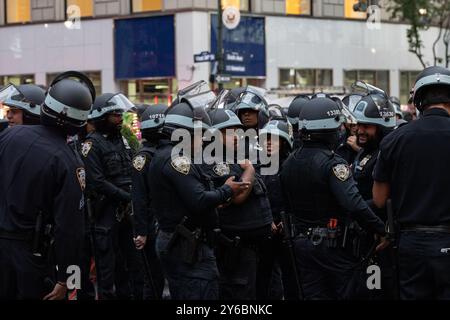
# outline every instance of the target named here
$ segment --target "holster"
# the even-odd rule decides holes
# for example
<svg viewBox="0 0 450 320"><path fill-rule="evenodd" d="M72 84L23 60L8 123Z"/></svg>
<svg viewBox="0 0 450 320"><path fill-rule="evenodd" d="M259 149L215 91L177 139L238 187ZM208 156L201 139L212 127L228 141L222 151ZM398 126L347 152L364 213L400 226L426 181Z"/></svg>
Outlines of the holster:
<svg viewBox="0 0 450 320"><path fill-rule="evenodd" d="M176 226L175 231L172 236L167 246L167 252L176 256L180 258L184 262L188 264L192 265L196 263L198 259L198 250L201 239L201 229L196 229L193 231L189 230L184 224L185 218L181 223Z"/></svg>
<svg viewBox="0 0 450 320"><path fill-rule="evenodd" d="M218 251L217 253L218 257L222 262L223 267L227 270L233 270L237 267L240 260L240 256L242 247L240 237L237 236L232 239L220 232L218 240Z"/></svg>
<svg viewBox="0 0 450 320"><path fill-rule="evenodd" d="M32 241L31 246L33 255L43 257L49 260L53 259L50 256L53 251L52 249L54 241L53 232L53 225L45 221L44 213L39 212L36 222L35 229L33 233Z"/></svg>

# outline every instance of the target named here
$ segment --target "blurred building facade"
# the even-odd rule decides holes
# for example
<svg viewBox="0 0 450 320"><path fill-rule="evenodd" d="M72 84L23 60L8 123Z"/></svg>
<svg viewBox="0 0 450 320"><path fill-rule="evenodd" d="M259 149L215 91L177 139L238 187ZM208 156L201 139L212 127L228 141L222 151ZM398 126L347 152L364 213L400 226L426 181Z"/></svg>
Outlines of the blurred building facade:
<svg viewBox="0 0 450 320"><path fill-rule="evenodd" d="M194 55L204 52L215 52L217 41L217 0L0 0L0 86L9 82L48 85L58 72L74 69L86 72L93 80L98 92L122 91L136 101L147 102L170 102L171 97L177 89L199 80L208 80L215 68L213 62L194 63ZM421 67L416 57L409 52L406 35L407 25L390 21L389 14L380 7L380 21L368 18L366 12L354 12L353 7L359 0L222 0L222 6L237 6L241 12L241 22L235 30L224 29L225 73L232 79L225 86L232 86L249 84L282 90L320 90L324 88L345 88L357 79L368 81L407 101L410 87ZM424 34L424 46L431 45L437 30L431 30Z"/></svg>

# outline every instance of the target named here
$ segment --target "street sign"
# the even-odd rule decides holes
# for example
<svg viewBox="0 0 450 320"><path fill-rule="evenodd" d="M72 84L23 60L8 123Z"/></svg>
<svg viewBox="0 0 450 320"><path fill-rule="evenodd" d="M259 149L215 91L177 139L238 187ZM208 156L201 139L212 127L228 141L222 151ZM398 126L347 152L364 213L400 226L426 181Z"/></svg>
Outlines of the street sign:
<svg viewBox="0 0 450 320"><path fill-rule="evenodd" d="M226 83L231 81L231 76L229 75L217 75L216 78L217 83Z"/></svg>
<svg viewBox="0 0 450 320"><path fill-rule="evenodd" d="M204 51L199 54L195 54L194 57L194 62L197 63L207 62L211 62L216 60L215 55L214 53L211 53L207 51Z"/></svg>
<svg viewBox="0 0 450 320"><path fill-rule="evenodd" d="M230 7L225 8L222 15L222 20L225 27L230 30L235 29L239 24L241 19L241 15L239 9L233 6L228 6Z"/></svg>

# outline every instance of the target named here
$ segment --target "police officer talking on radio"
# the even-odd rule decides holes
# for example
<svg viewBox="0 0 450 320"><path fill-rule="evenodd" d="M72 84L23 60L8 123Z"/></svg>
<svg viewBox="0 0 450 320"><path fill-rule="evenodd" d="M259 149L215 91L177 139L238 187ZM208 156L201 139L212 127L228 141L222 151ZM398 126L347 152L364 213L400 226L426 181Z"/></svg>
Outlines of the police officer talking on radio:
<svg viewBox="0 0 450 320"><path fill-rule="evenodd" d="M131 278L132 268L136 266L137 255L133 242L132 227L129 219L131 195L131 171L132 151L126 139L121 135L121 131L124 112L132 108L133 104L122 94L106 93L96 98L89 118L95 126L95 131L89 134L82 146L81 151L86 168L87 186L87 195L92 205L88 207L89 213L95 222L95 234L94 238L97 256L96 260L101 278L99 284L99 298L104 299L132 297Z"/></svg>
<svg viewBox="0 0 450 320"><path fill-rule="evenodd" d="M78 264L83 234L83 211L85 203L83 192L85 185L85 173L82 161L66 143L66 136L75 134L85 125L95 94L95 90L91 82L85 75L75 72L68 72L57 76L50 86L41 110L42 125L30 126L18 126L8 129L0 135L0 225L0 299L47 299L51 300L64 299L67 289L66 283L69 267ZM54 251L53 258L58 269L54 278L55 267L47 263L48 255Z"/></svg>
<svg viewBox="0 0 450 320"><path fill-rule="evenodd" d="M383 222L374 214L358 192L348 164L333 151L338 141L338 131L344 120L337 102L329 98L314 98L304 105L299 117L299 125L302 132L303 147L293 153L284 163L281 173L281 185L286 199L287 210L293 217L295 231L298 236L295 245L296 256L300 272L300 277L305 299L333 299L348 298L348 284L353 275L356 259L352 254L350 233L346 227L355 219L361 226L381 236L385 233ZM379 246L379 250L387 244L384 240Z"/></svg>
<svg viewBox="0 0 450 320"><path fill-rule="evenodd" d="M233 177L227 179L223 185L218 188L212 188L202 169L200 164L193 163L194 153L202 151L202 131L207 129L212 125L205 110L201 107L194 107L187 101L182 100L169 108L165 120L163 131L167 138L160 141L157 151L150 164L150 176L149 185L152 198L151 206L155 213L159 224L159 230L156 241L156 247L169 287L171 299L218 299L218 272L212 244L209 240L212 231L217 227L217 216L215 210L218 206L230 202L233 196L248 188L248 183L235 182ZM178 141L176 137L178 133L187 133L187 138L190 142L190 149L174 151ZM194 136L194 130L201 133Z"/></svg>
<svg viewBox="0 0 450 320"><path fill-rule="evenodd" d="M373 199L377 206L384 207L390 197L392 203L394 226L388 227L395 232L398 239L398 262L400 293L400 299L450 299L450 219L450 204L448 193L450 186L450 176L447 171L450 160L450 71L441 67L428 67L416 79L413 99L415 107L422 112L419 119L399 128L385 138L380 145L380 151L374 173Z"/></svg>

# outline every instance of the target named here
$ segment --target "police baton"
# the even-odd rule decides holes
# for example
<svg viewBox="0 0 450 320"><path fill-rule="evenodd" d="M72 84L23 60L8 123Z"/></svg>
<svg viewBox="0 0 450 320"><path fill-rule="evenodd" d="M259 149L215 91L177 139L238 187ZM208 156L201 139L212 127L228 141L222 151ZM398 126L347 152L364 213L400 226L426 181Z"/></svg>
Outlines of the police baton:
<svg viewBox="0 0 450 320"><path fill-rule="evenodd" d="M95 236L95 216L92 207L91 199L88 196L86 202L86 206L90 227L90 233L89 238L93 256L94 260L96 276L97 292L97 299L102 301L101 270L99 256L98 256L96 243Z"/></svg>
<svg viewBox="0 0 450 320"><path fill-rule="evenodd" d="M281 220L283 224L284 235L289 255L289 259L291 262L291 266L294 273L295 281L297 287L298 295L299 300L304 300L304 294L302 285L301 280L301 276L300 271L297 265L295 252L294 249L294 242L293 240L294 236L292 233L291 226L288 222L286 214L284 211L280 212Z"/></svg>
<svg viewBox="0 0 450 320"><path fill-rule="evenodd" d="M387 235L388 239L391 243L391 247L390 252L393 269L394 285L394 293L396 299L400 299L400 289L398 265L397 255L398 253L397 239L397 235L395 227L395 223L392 204L392 200L388 199L386 203L386 211L388 220L387 231Z"/></svg>
<svg viewBox="0 0 450 320"><path fill-rule="evenodd" d="M154 297L155 300L160 300L160 298L157 292L157 291L154 280L148 260L147 255L144 248L143 248L139 250L138 250L141 254L142 259L143 261L145 273L150 283ZM134 211L133 201L131 200L130 204L131 206L131 212L129 215L130 222L132 227L133 239L133 245L134 243L134 238L137 236L135 228ZM130 194L131 192L131 187L130 189Z"/></svg>

